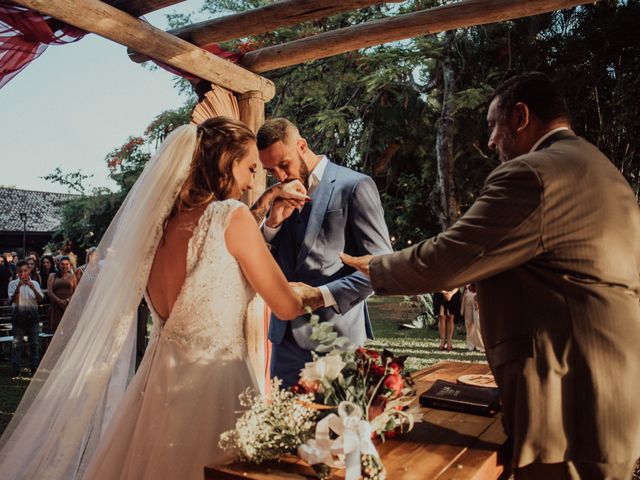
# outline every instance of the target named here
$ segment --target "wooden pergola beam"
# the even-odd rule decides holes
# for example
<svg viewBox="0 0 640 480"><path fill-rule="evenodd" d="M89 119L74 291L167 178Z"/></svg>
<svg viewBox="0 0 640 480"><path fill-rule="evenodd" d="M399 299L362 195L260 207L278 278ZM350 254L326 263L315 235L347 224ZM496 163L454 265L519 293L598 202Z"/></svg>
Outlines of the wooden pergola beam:
<svg viewBox="0 0 640 480"><path fill-rule="evenodd" d="M433 34L454 29L493 23L541 14L585 4L592 4L595 0L465 0L422 11L401 15L391 18L373 21L354 26L320 34L302 39L249 52L242 57L239 63L253 72L264 72L313 60L324 58L359 49L422 35Z"/></svg>
<svg viewBox="0 0 640 480"><path fill-rule="evenodd" d="M325 0L321 2L317 0L284 0L267 6L240 13L204 21L181 28L168 31L170 33L186 40L195 45L201 46L213 43L256 35L303 22L326 18L336 14L383 3L379 0ZM140 63L150 60L147 56L131 51L129 55L131 60ZM398 2L402 0L391 0L391 2Z"/></svg>
<svg viewBox="0 0 640 480"><path fill-rule="evenodd" d="M116 0L108 3L113 6L134 16L138 17L157 10L183 2L184 0Z"/></svg>
<svg viewBox="0 0 640 480"><path fill-rule="evenodd" d="M123 45L144 53L166 64L238 93L257 91L261 92L266 102L275 96L275 86L271 81L235 65L155 27L99 0L16 0L15 3L50 16L87 31L92 32Z"/></svg>

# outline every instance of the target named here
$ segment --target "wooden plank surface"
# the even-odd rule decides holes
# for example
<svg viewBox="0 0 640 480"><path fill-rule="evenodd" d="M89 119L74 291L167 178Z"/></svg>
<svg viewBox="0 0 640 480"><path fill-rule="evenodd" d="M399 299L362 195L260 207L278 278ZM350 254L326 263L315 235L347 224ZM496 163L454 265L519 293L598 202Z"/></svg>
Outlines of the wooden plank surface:
<svg viewBox="0 0 640 480"><path fill-rule="evenodd" d="M385 43L438 32L498 22L540 14L593 2L593 0L463 0L425 10L360 24L249 52L242 57L239 63L254 72L263 72Z"/></svg>
<svg viewBox="0 0 640 480"><path fill-rule="evenodd" d="M436 479L477 480L501 477L505 472L499 453L506 440L501 424L501 415L486 417L434 409L423 408L424 416L423 422L417 424L412 431L377 446L378 451L387 470L387 478L395 480L415 480ZM236 463L220 467L205 467L205 479L299 480L315 478L309 466L297 458L289 458L281 462L273 462L258 466ZM457 362L442 362L414 374L417 392L422 393L437 379L455 382L460 375L489 373L488 365ZM344 472L334 470L331 480L344 480Z"/></svg>
<svg viewBox="0 0 640 480"><path fill-rule="evenodd" d="M257 91L261 92L266 102L275 96L275 86L271 81L244 69L163 31L99 0L15 0L16 3L31 9L51 16L76 27L92 32L146 54L162 62L238 93Z"/></svg>

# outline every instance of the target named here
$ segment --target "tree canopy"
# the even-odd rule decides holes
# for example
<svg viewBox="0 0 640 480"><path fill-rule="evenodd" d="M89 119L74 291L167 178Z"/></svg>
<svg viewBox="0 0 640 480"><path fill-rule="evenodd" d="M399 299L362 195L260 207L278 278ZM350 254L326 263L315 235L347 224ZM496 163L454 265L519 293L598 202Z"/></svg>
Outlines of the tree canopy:
<svg viewBox="0 0 640 480"><path fill-rule="evenodd" d="M497 84L514 74L534 70L548 73L564 90L572 114L575 131L599 147L623 174L639 198L640 194L640 118L637 97L640 85L640 37L635 30L640 23L640 3L636 0L604 0L596 4L502 23L425 36L345 54L267 73L276 84L277 95L267 106L267 116L284 116L296 123L316 153L324 153L334 161L373 176L381 193L387 222L397 249L434 235L467 209L482 188L486 176L499 163L487 146L488 133L485 120L487 104ZM182 109L165 112L154 120L142 138L132 138L108 155L105 161L120 189L115 192L98 191L69 203L64 211L62 233L84 245L96 243L157 144L174 127L187 122L194 101L191 96ZM222 45L231 50L265 46L398 13L432 7L443 2L424 0L368 8ZM267 3L263 0L206 0L202 9L213 14L244 11ZM437 147L438 138L450 141L450 159ZM186 23L188 16L171 17L173 28ZM448 180L453 189L450 197L440 195Z"/></svg>

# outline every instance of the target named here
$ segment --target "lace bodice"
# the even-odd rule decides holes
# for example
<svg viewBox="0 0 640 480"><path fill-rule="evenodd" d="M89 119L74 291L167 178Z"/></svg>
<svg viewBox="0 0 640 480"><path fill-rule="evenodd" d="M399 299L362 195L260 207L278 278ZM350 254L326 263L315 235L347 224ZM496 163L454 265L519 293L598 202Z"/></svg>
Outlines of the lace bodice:
<svg viewBox="0 0 640 480"><path fill-rule="evenodd" d="M255 293L246 280L236 259L227 251L224 236L230 214L238 208L248 208L237 200L230 200L212 202L203 213L189 243L187 251L187 271L185 281L170 315L162 327L154 320L155 336L161 341L169 342L181 348L196 349L207 355L215 355L220 358L237 358L244 355L245 343L243 327L247 306Z"/></svg>

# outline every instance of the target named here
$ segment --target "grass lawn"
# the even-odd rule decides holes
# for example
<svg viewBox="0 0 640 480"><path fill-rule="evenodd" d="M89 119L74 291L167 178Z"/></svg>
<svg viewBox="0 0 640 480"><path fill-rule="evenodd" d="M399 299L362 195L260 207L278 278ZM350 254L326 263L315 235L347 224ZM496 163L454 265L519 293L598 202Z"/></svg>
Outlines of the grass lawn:
<svg viewBox="0 0 640 480"><path fill-rule="evenodd" d="M437 330L429 328L407 329L399 329L400 325L411 322L417 314L408 304L402 303L403 297L372 297L369 301L369 307L375 339L367 342L367 347L375 349L387 348L397 355L408 355L406 366L409 371L418 370L432 365L442 360L473 362L486 362L485 354L478 352L469 352L466 348L465 333L458 327L453 339L454 350L450 352L439 349L439 338Z"/></svg>
<svg viewBox="0 0 640 480"><path fill-rule="evenodd" d="M29 373L29 369L23 369L24 376L16 378L11 378L11 371L7 353L9 349L5 348L5 353L0 361L0 432L2 432L10 420L22 396L30 381Z"/></svg>

